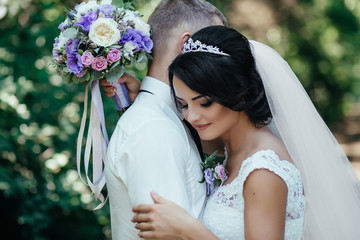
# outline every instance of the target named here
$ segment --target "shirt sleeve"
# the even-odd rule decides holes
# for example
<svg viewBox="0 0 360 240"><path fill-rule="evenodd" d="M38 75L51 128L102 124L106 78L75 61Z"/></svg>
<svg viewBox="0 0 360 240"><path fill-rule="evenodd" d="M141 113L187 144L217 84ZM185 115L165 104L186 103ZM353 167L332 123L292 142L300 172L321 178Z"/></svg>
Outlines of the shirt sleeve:
<svg viewBox="0 0 360 240"><path fill-rule="evenodd" d="M130 199L133 206L141 203L153 203L149 193L153 190L170 201L173 201L188 211L190 211L190 203L186 185L185 163L189 155L189 147L184 136L181 133L180 129L167 120L156 120L148 122L137 128L116 151L114 166L116 166L114 174L121 178L127 187ZM117 162L121 163L118 166Z"/></svg>

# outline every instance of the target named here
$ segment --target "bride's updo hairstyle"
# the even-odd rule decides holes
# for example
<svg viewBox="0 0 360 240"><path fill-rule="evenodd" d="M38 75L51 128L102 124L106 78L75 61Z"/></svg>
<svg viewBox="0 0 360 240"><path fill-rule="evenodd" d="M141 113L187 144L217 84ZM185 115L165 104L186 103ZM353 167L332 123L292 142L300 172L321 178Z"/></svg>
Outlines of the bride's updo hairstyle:
<svg viewBox="0 0 360 240"><path fill-rule="evenodd" d="M192 90L202 95L207 96L216 102L235 111L245 111L249 118L255 125L260 127L268 124L272 117L270 109L267 101L263 84L261 79L255 67L255 62L250 49L249 41L241 34L233 29L222 26L212 26L201 29L191 37L195 43L197 39L203 44L215 46L221 51L230 56L205 52L187 52L178 56L169 67L169 78L173 96L175 96L173 81L174 75L186 84Z"/></svg>

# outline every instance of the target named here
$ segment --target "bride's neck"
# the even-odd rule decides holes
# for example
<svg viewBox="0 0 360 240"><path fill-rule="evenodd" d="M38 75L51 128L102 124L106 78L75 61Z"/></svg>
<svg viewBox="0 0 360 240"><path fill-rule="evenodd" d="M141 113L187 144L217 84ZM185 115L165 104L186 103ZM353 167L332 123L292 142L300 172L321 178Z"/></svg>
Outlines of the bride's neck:
<svg viewBox="0 0 360 240"><path fill-rule="evenodd" d="M256 148L258 141L256 140L258 137L258 133L263 130L260 128L256 128L254 124L250 120L245 113L242 113L238 120L237 124L235 124L233 128L221 137L223 141L227 151L230 160L234 155L245 155L251 150Z"/></svg>

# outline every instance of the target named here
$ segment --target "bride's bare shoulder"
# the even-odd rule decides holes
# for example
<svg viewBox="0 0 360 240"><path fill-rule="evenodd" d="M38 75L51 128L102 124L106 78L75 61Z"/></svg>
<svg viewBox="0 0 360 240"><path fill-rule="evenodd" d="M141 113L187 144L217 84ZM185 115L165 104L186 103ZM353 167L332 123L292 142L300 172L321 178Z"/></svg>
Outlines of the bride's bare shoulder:
<svg viewBox="0 0 360 240"><path fill-rule="evenodd" d="M266 131L261 138L259 146L260 149L265 149L274 151L278 156L280 160L286 160L292 163L294 163L293 162L289 153L287 150L285 145L281 139L280 139L270 131Z"/></svg>

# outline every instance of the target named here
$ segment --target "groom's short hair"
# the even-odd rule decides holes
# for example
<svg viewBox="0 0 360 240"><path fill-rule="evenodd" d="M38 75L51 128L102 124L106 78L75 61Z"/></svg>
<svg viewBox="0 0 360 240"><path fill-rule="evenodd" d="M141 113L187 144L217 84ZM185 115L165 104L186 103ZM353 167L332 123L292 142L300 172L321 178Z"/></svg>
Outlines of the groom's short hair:
<svg viewBox="0 0 360 240"><path fill-rule="evenodd" d="M204 27L216 24L216 16L222 21L223 25L227 26L227 21L223 14L214 6L210 3L204 0L162 0L151 15L148 21L152 28L152 38L154 42L154 46L153 53L166 51L168 40L176 34L182 29L187 29L192 33Z"/></svg>

